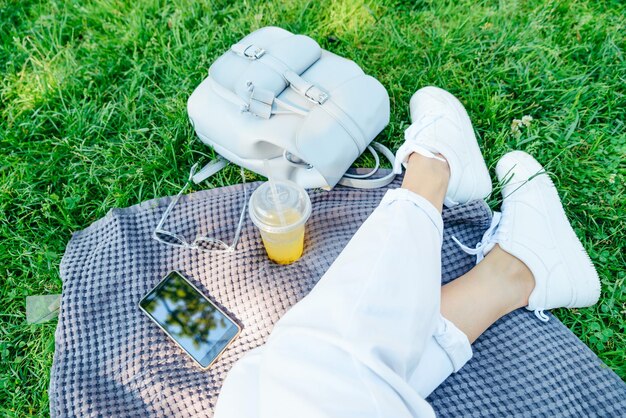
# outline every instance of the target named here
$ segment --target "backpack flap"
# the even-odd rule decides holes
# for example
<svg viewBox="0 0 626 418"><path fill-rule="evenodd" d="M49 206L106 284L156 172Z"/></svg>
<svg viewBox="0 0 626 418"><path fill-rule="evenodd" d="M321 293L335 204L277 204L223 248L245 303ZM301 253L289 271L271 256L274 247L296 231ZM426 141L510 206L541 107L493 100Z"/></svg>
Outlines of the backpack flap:
<svg viewBox="0 0 626 418"><path fill-rule="evenodd" d="M227 91L235 93L240 100L233 100L232 95L226 95L228 100L257 116L267 119L271 116L273 102L274 98L282 93L289 84L283 75L289 71L301 74L321 57L321 47L312 39L302 35L294 35L287 31L276 27L269 27L258 30L247 36L235 45L212 65L209 71L209 75L213 80Z"/></svg>

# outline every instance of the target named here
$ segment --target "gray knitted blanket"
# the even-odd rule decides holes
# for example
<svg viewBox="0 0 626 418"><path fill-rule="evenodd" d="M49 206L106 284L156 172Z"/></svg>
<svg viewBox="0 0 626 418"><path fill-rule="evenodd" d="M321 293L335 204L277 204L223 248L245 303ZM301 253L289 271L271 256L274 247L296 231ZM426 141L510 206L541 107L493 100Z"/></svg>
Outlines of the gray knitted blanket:
<svg viewBox="0 0 626 418"><path fill-rule="evenodd" d="M51 416L78 416L133 417L144 416L193 417L211 416L222 382L231 366L247 351L263 343L273 325L288 308L308 293L380 200L386 190L356 190L339 187L330 192L312 191L313 214L307 225L304 257L290 266L279 266L268 261L254 225L247 219L235 254L211 254L169 247L151 239L151 233L171 198L156 199L125 209L115 209L88 228L73 235L61 263L63 291L49 394ZM448 379L429 399L439 416L623 416L626 410L626 385L553 316L548 323L539 322L532 313L519 310L500 320L474 344L475 356L461 371ZM138 302L169 270L180 270L245 326L242 335L208 371L201 371L137 307ZM207 234L227 240L232 239L243 201L243 186L251 192L258 184L248 184L198 192L183 197L165 226L191 240L198 234ZM444 283L470 270L475 260L458 249L449 238L453 235L469 245L477 242L490 222L490 211L484 202L477 201L444 212L443 279ZM399 178L390 187L399 187Z"/></svg>

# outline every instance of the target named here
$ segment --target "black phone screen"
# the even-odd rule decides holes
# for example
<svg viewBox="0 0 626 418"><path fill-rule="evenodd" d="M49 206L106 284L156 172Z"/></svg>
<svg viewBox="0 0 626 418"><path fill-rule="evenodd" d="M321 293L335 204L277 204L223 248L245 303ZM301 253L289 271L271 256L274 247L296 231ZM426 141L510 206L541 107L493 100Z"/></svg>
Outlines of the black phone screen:
<svg viewBox="0 0 626 418"><path fill-rule="evenodd" d="M240 330L238 326L206 297L177 272L171 272L147 295L140 302L141 309L151 317L161 328L203 368L208 367L238 334Z"/></svg>

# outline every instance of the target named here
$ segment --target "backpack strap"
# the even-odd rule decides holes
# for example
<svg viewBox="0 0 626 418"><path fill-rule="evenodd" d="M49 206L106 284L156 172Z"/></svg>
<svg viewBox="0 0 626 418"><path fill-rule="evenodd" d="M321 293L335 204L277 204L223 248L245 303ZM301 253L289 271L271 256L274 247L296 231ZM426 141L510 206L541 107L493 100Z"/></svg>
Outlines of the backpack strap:
<svg viewBox="0 0 626 418"><path fill-rule="evenodd" d="M196 184L198 184L215 174L224 168L229 163L226 159L219 154L218 157L207 164L199 171L192 176L192 181Z"/></svg>
<svg viewBox="0 0 626 418"><path fill-rule="evenodd" d="M378 171L379 163L379 157L376 151L377 150L390 162L393 168L395 160L394 154L385 146L377 142L373 142L367 147L374 157L376 162L376 165L374 169L368 173L361 175L346 174L337 183L343 186L361 189L368 189L385 187L393 181L396 175L392 170L386 175L380 178L372 179L368 178Z"/></svg>
<svg viewBox="0 0 626 418"><path fill-rule="evenodd" d="M346 174L339 180L338 184L348 187L360 189L368 189L385 187L395 179L396 174L392 171L384 176L379 178L373 179L369 178L378 171L380 164L379 152L390 162L393 168L395 158L394 154L385 146L377 142L373 142L366 148L373 154L375 161L375 167L369 172L365 174ZM196 184L200 183L223 169L230 162L220 155L216 159L210 162L199 171L193 175L192 180Z"/></svg>

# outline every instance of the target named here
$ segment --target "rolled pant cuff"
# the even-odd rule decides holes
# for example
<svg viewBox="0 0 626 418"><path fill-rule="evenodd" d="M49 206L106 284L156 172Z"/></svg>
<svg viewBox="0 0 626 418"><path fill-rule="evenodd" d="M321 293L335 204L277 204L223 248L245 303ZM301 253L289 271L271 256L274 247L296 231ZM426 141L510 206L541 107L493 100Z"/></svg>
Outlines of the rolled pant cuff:
<svg viewBox="0 0 626 418"><path fill-rule="evenodd" d="M465 333L464 333L450 321L441 316L437 329L433 336L435 340L445 352L449 358L453 366L454 372L456 372L462 368L473 355L471 345Z"/></svg>

